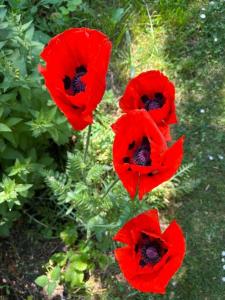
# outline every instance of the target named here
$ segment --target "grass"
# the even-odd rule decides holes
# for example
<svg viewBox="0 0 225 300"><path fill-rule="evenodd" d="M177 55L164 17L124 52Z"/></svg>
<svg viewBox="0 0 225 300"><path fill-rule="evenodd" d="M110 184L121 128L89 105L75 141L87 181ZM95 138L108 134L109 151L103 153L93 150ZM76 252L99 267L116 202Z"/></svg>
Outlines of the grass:
<svg viewBox="0 0 225 300"><path fill-rule="evenodd" d="M179 111L182 116L180 129L186 134L186 142L185 161L194 161L195 165L192 176L201 179L201 183L195 191L183 199L179 199L181 206L175 210L175 215L181 223L186 234L187 240L187 254L184 266L185 272L179 281L175 293L175 299L223 299L224 284L222 280L223 272L221 260L221 252L224 248L224 233L223 229L224 215L224 196L225 192L224 179L224 170L225 164L223 159L225 138L224 134L225 116L223 107L225 103L224 84L225 67L223 62L224 50L224 31L221 26L222 16L225 10L221 2L217 1L213 4L209 4L202 9L201 5L197 8L189 8L192 12L192 18L186 26L185 34L175 34L183 40L178 42L181 46L176 47L176 43L165 50L168 59L176 66L176 62L181 62L177 77L179 79L178 88L181 92L179 102ZM206 19L202 21L200 17L201 12L206 15ZM168 31L168 42L172 36Z"/></svg>
<svg viewBox="0 0 225 300"><path fill-rule="evenodd" d="M154 297L134 294L130 299L178 299L187 300L192 299L205 300L224 299L223 293L224 287L222 280L224 273L221 260L221 253L224 249L224 203L225 187L224 182L225 160L224 146L225 140L225 113L224 109L225 101L225 91L224 78L225 74L224 55L224 36L225 32L222 23L225 7L221 0L208 3L201 1L160 1L151 12L149 17L147 11L138 25L134 29L134 38L131 46L133 67L138 72L155 68L163 70L176 83L178 113L180 120L179 125L174 127L174 132L177 137L182 134L186 135L184 162L193 162L194 166L191 172L191 177L202 180L195 190L181 199L177 198L172 205L169 218L176 218L181 225L186 235L187 245L187 254L182 268L169 286L167 295Z"/></svg>

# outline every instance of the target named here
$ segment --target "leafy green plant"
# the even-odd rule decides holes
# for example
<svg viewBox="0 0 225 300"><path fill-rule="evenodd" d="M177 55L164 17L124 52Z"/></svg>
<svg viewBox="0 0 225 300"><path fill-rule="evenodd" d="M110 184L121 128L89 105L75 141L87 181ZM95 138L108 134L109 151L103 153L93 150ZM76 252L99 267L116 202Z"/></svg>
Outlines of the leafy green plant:
<svg viewBox="0 0 225 300"><path fill-rule="evenodd" d="M103 262L104 268L111 268L114 263L112 259L108 259L113 248L112 237L115 233L127 220L140 213L150 208L165 208L169 204L172 197L192 191L196 186L190 182L189 173L192 165L187 165L181 168L179 172L169 181L161 185L153 191L141 202L137 200L131 201L127 193L124 189L122 185L115 176L111 163L111 148L113 137L113 133L109 129L108 124L112 123L111 116L113 108L114 95L111 91L107 91L96 115L97 120L93 126L91 140L87 157L84 162L84 157L83 153L85 146L80 149L77 147L72 151L67 153L67 160L65 168L62 172L50 170L43 170L42 174L46 184L49 189L49 199L54 205L55 218L60 222L66 222L69 226L61 232L60 236L66 246L66 251L57 253L52 257L47 265L47 279L50 271L58 265L61 270L60 283L64 284L70 289L79 288L88 294L88 279L91 275L99 266L99 261ZM83 263L78 263L77 260L81 259ZM103 115L102 111L109 111ZM184 187L189 184L189 188ZM47 282L45 289L48 287Z"/></svg>
<svg viewBox="0 0 225 300"><path fill-rule="evenodd" d="M87 271L93 269L93 262L96 258L96 251L92 251L88 243L84 243L83 241L79 242L77 234L75 227L71 224L64 229L65 230L61 232L60 236L62 240L65 243L67 251L55 253L50 259L46 267L46 274L38 277L35 281L36 284L44 289L49 296L51 296L56 288L61 282L65 282L69 289L78 288L85 288L85 282L84 278Z"/></svg>
<svg viewBox="0 0 225 300"><path fill-rule="evenodd" d="M53 159L57 159L57 152L53 153L50 146L52 144L57 149L58 145L64 145L69 141L69 137L71 133L69 126L62 115L56 108L42 84L40 77L37 70L37 65L39 61L39 54L44 45L35 39L35 29L32 20L26 23L22 23L20 15L8 11L6 6L0 5L0 92L1 96L0 111L0 165L3 172L0 178L0 216L2 219L0 225L0 235L6 235L13 221L18 216L24 202L32 196L35 189L40 188L41 180L40 171L47 166L54 168L56 165Z"/></svg>

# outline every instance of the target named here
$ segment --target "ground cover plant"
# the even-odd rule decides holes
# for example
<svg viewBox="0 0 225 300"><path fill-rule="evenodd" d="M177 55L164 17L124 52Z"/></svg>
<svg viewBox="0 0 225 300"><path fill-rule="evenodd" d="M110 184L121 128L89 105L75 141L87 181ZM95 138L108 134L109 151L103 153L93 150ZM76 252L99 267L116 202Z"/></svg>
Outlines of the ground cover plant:
<svg viewBox="0 0 225 300"><path fill-rule="evenodd" d="M85 1L4 1L1 11L1 94L1 152L1 216L1 234L10 236L1 241L1 293L10 299L42 298L51 294L60 296L64 292L65 299L123 299L125 295L131 299L223 299L223 292L221 253L223 249L223 223L224 121L224 89L223 85L224 71L224 35L222 23L224 1L172 1L131 1L97 1L93 3ZM186 135L184 164L172 180L152 191L141 203L134 202L128 206L129 198L120 181L111 187L116 177L111 162L113 135L108 126L119 117L117 97L122 95L129 78L149 69L161 69L176 83L179 125L172 128L174 142L182 133ZM113 43L112 59L108 75L108 89L96 112L88 152L84 151L89 130L81 132L72 131L62 114L57 110L41 82L37 71L38 55L49 38L71 26L96 28L109 36ZM187 254L183 267L171 283L165 296L149 296L132 289L123 279L111 251L117 247L110 239L124 223L135 215L153 207L161 210L165 226L176 217L186 234L187 244ZM9 235L11 225L15 224ZM44 291L39 286L44 286Z"/></svg>

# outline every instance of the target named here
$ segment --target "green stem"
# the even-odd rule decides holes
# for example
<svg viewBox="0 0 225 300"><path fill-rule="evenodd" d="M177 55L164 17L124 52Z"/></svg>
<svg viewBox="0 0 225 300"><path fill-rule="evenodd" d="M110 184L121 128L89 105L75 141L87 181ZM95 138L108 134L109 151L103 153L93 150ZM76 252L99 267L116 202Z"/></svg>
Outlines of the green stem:
<svg viewBox="0 0 225 300"><path fill-rule="evenodd" d="M114 181L110 184L105 193L102 197L103 200L107 195L109 192L119 180L118 176Z"/></svg>
<svg viewBox="0 0 225 300"><path fill-rule="evenodd" d="M134 198L131 198L131 206L132 214L135 215L136 213L137 208L136 206L136 202L138 206L140 202L138 198L139 185L140 179L140 173L139 175L138 183Z"/></svg>
<svg viewBox="0 0 225 300"><path fill-rule="evenodd" d="M89 145L90 143L91 131L92 127L93 126L89 125L88 130L86 142L84 154L84 162L85 162L87 157Z"/></svg>
<svg viewBox="0 0 225 300"><path fill-rule="evenodd" d="M24 213L25 214L32 220L38 224L46 228L49 228L49 226L36 219L35 217L31 215L26 211L25 210L23 211Z"/></svg>
<svg viewBox="0 0 225 300"><path fill-rule="evenodd" d="M136 201L137 197L136 199L137 195L137 192L133 199L131 199L130 204L131 208L130 209L133 216L136 214Z"/></svg>

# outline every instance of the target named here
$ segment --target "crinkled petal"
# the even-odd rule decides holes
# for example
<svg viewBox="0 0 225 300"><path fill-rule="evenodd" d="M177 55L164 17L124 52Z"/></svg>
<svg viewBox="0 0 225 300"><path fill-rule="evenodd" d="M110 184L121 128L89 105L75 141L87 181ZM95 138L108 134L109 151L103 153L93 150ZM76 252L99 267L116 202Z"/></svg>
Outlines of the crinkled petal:
<svg viewBox="0 0 225 300"><path fill-rule="evenodd" d="M174 221L170 224L166 230L161 234L158 218L157 210L149 210L128 221L118 232L114 237L115 240L128 244L128 246L121 248L115 250L115 257L119 264L120 268L129 284L136 289L142 292L146 292L164 294L169 281L179 268L181 266L185 253L185 241L183 233L179 225ZM139 263L141 256L140 252L135 252L135 244L138 237L143 232L152 236L160 238L166 246L167 251L156 265L148 265L141 267Z"/></svg>
<svg viewBox="0 0 225 300"><path fill-rule="evenodd" d="M183 145L184 137L181 137L176 143L166 151L162 159L162 167L158 172L154 173L151 175L144 175L140 177L139 190L139 199L142 199L143 195L147 193L165 181L169 180L176 172L181 164L183 156Z"/></svg>
<svg viewBox="0 0 225 300"><path fill-rule="evenodd" d="M151 71L143 72L136 77L130 80L127 86L123 95L120 100L120 105L121 109L125 112L135 109L140 109L144 108L144 104L140 97L146 95L152 99L153 99L155 94L159 93L163 94L165 101L164 105L160 108L155 109L148 111L148 112L157 124L162 122L162 121L168 124L176 123L177 121L175 109L175 101L174 103L175 95L175 88L172 82L162 73L159 71L153 70Z"/></svg>
<svg viewBox="0 0 225 300"><path fill-rule="evenodd" d="M134 110L130 112L121 116L112 126L115 133L115 137L113 147L113 162L115 170L117 173L124 186L130 194L131 197L133 198L135 194L142 174L147 174L145 173L151 172L152 168L156 168L160 165L162 154L166 151L167 147L166 142L162 134L156 124L148 113L144 110ZM144 136L147 137L150 142L151 146L151 151L150 155L151 159L151 166L143 166L132 164L132 165L123 160L128 156L133 156L129 150L132 143L136 146L140 143Z"/></svg>
<svg viewBox="0 0 225 300"><path fill-rule="evenodd" d="M161 233L159 222L158 213L159 212L155 209L151 209L133 218L126 223L117 233L113 238L114 240L127 244L131 246L135 246L135 244L137 241L139 237L141 232L146 232L151 233L156 235L160 235Z"/></svg>
<svg viewBox="0 0 225 300"><path fill-rule="evenodd" d="M44 76L46 85L55 103L66 116L74 129L81 130L93 122L93 112L102 98L106 87L106 77L111 51L111 43L106 35L96 30L85 28L71 28L57 35L51 39L40 55L46 63L46 67L39 66L40 73ZM86 89L73 95L65 90L63 81L67 75L71 79L75 76L76 68L84 66L88 72L80 78Z"/></svg>

